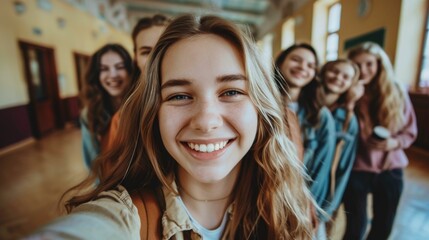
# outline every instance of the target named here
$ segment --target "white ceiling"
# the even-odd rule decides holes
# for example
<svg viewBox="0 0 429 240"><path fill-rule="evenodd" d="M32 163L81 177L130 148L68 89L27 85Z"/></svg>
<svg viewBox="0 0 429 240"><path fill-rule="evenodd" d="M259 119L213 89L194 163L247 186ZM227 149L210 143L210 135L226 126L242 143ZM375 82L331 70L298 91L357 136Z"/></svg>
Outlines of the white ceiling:
<svg viewBox="0 0 429 240"><path fill-rule="evenodd" d="M80 8L85 9L97 16L104 19L113 25L126 31L130 31L139 18L150 16L157 13L172 17L188 13L200 15L207 14L212 14L220 16L235 22L241 25L245 25L249 27L256 38L259 39L272 29L281 19L290 14L302 5L309 0L94 0L64 0Z"/></svg>

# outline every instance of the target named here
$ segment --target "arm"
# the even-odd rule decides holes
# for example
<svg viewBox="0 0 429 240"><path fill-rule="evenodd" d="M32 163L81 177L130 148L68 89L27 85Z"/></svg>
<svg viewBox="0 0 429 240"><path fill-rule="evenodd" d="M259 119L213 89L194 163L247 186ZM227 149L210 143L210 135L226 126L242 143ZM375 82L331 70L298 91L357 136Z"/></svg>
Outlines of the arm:
<svg viewBox="0 0 429 240"><path fill-rule="evenodd" d="M98 142L93 136L90 132L89 128L84 112L83 113L80 119L81 126L82 142L83 157L85 163L88 168L91 168L93 160L96 158L99 153L99 149Z"/></svg>
<svg viewBox="0 0 429 240"><path fill-rule="evenodd" d="M348 182L349 177L352 169L356 154L357 149L358 135L359 128L356 116L352 114L348 127L345 131L338 135L338 140L343 142L343 146L340 152L339 164L334 173L335 179L335 183L333 195L331 195L327 204L324 208L328 215L331 216L335 210L337 210L342 200L343 195ZM344 123L341 118L334 117L337 125L342 128Z"/></svg>
<svg viewBox="0 0 429 240"><path fill-rule="evenodd" d="M136 208L132 203L131 199L128 193L121 185L118 189L100 193L95 200L83 204L75 208L71 214L64 216L45 226L27 238L32 240L45 239L140 239L140 220Z"/></svg>
<svg viewBox="0 0 429 240"><path fill-rule="evenodd" d="M401 130L394 134L389 138L383 141L379 141L372 139L369 140L371 145L380 150L389 151L408 148L415 140L417 136L417 127L416 118L412 104L409 97L407 93L404 93L405 100L404 119L404 125Z"/></svg>
<svg viewBox="0 0 429 240"><path fill-rule="evenodd" d="M404 117L405 123L403 128L397 133L393 135L393 138L397 140L399 144L397 148L404 149L410 147L417 137L417 125L415 113L410 99L408 94L404 92L405 102Z"/></svg>
<svg viewBox="0 0 429 240"><path fill-rule="evenodd" d="M336 144L335 127L334 121L331 114L327 108L322 108L320 115L320 124L316 132L317 143L317 147L314 151L313 159L310 160L309 164L305 164L313 181L310 184L310 190L319 206L323 206L326 199L329 187L330 177L330 171L335 149Z"/></svg>
<svg viewBox="0 0 429 240"><path fill-rule="evenodd" d="M297 150L298 157L302 162L303 160L304 151L301 134L300 127L297 116L296 115L293 111L288 108L286 108L286 114L288 126L287 126L289 131L287 135L293 143L294 143Z"/></svg>

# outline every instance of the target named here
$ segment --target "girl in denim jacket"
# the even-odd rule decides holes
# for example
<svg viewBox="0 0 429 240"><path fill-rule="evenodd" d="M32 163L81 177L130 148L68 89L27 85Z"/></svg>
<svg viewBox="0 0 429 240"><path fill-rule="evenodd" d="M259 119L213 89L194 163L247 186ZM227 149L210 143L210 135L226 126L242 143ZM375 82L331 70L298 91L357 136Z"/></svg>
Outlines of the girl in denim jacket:
<svg viewBox="0 0 429 240"><path fill-rule="evenodd" d="M318 206L324 206L329 188L330 180L330 170L334 154L336 137L334 121L330 112L326 107L322 107L317 101L316 95L319 82L316 80L318 63L317 55L313 47L307 44L296 44L281 52L277 58L275 63L278 70L276 78L279 89L285 93L283 99L290 97L291 102L289 105L291 109L294 109L299 119L304 147L304 162L307 172L311 179L308 183L311 192ZM319 212L318 216L319 220L323 214Z"/></svg>
<svg viewBox="0 0 429 240"><path fill-rule="evenodd" d="M363 94L363 85L358 81L359 77L359 69L357 65L351 61L346 59L340 59L328 62L321 67L320 76L321 85L318 89L317 97L320 104L329 108L335 121L336 133L336 148L330 173L331 177L330 185L326 202L322 207L325 211L328 214L322 218L318 233L318 239L326 239L325 223L330 221L342 201L343 194L347 184L355 158L357 147L357 137L359 129L357 119L354 113L354 107L355 103Z"/></svg>

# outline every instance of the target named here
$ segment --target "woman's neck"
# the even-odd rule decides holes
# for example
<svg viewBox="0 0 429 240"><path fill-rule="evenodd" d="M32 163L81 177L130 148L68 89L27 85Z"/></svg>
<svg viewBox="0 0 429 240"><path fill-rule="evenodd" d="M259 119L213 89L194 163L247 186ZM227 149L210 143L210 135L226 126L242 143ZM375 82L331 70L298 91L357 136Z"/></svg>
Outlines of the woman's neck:
<svg viewBox="0 0 429 240"><path fill-rule="evenodd" d="M178 191L185 205L192 216L197 220L199 224L208 229L216 229L221 223L227 208L231 200L234 183L236 181L229 181L229 178L215 183L205 183L197 182L186 173L186 171L179 167L177 179Z"/></svg>
<svg viewBox="0 0 429 240"><path fill-rule="evenodd" d="M333 93L327 93L325 92L323 101L323 105L327 106L329 108L334 105L339 98L339 94Z"/></svg>
<svg viewBox="0 0 429 240"><path fill-rule="evenodd" d="M110 98L114 112L116 112L119 108L122 102L122 98L120 97L112 97Z"/></svg>
<svg viewBox="0 0 429 240"><path fill-rule="evenodd" d="M294 102L298 101L299 95L301 91L301 88L291 88L293 87L289 88L289 94L291 98L291 101Z"/></svg>

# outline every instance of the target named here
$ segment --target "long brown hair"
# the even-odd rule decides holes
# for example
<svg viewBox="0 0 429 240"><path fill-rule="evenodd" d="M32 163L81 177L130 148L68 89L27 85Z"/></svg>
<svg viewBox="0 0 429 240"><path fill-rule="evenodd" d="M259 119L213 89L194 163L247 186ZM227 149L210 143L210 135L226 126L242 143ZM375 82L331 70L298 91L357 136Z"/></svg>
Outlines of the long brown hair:
<svg viewBox="0 0 429 240"><path fill-rule="evenodd" d="M230 42L242 55L249 86L249 95L258 113L258 127L254 144L242 160L240 172L231 199L235 204L234 212L223 236L228 239L311 239L311 223L308 212L309 204L312 200L304 179L305 172L297 156L293 143L287 138L285 128L285 119L280 98L280 94L270 73L265 67L253 41L237 27L229 22L214 16L197 17L189 15L185 15L174 20L167 28L160 38L147 64L144 75L146 81L140 81L136 89L124 104L123 121L119 127L118 136L113 148L94 163L99 183L91 192L70 199L66 207L70 210L74 207L95 198L100 192L112 189L121 183L129 192L145 186L156 188L161 186L173 191L169 176L174 173L177 163L168 153L161 140L158 122L158 113L161 102L160 89L161 65L165 52L178 41L202 34L214 34ZM81 189L92 185L94 176L74 188ZM101 171L106 161L111 167L106 171Z"/></svg>
<svg viewBox="0 0 429 240"><path fill-rule="evenodd" d="M82 99L86 108L87 120L89 128L92 134L96 136L102 136L107 130L112 116L117 109L115 110L109 94L102 86L100 82L101 63L101 59L103 55L109 52L115 52L120 56L124 63L125 68L131 80L133 69L132 59L130 55L122 45L116 44L106 44L95 52L92 56L86 73L84 86L82 94Z"/></svg>
<svg viewBox="0 0 429 240"><path fill-rule="evenodd" d="M308 50L314 55L316 68L314 78L307 85L302 88L298 98L299 105L303 107L306 111L306 118L312 126L316 126L319 122L319 113L322 106L319 105L315 97L316 93L319 83L317 79L318 73L318 69L319 63L317 54L314 48L310 44L304 43L297 43L280 52L275 61L275 69L274 73L277 86L282 94L286 95L288 90L288 86L287 79L282 75L281 70L281 66L285 60L288 55L295 50L301 48Z"/></svg>

